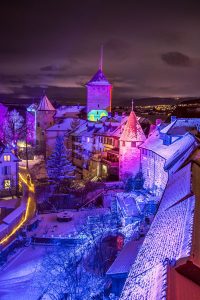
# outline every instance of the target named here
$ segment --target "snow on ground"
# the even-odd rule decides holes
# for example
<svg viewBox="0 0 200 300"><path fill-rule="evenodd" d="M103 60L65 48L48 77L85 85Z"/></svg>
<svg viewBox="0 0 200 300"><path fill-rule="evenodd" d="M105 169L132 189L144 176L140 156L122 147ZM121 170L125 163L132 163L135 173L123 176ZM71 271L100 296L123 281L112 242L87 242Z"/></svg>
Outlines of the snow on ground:
<svg viewBox="0 0 200 300"><path fill-rule="evenodd" d="M85 222L88 216L96 216L102 214L104 214L109 211L105 209L97 209L93 210L89 209L85 209L85 210L78 211L72 210L65 211L71 215L72 215L72 220L68 222L61 222L57 221L57 213L45 214L40 215L40 220L41 220L37 228L33 231L31 231L31 235L33 235L37 237L65 237L71 235L76 234L79 229L80 225Z"/></svg>
<svg viewBox="0 0 200 300"><path fill-rule="evenodd" d="M30 246L27 248L25 248L16 256L1 270L0 275L0 300L15 300L13 299L21 300L26 300L30 299L33 300L37 300L40 295L39 291L31 289L32 278L35 273L36 266L41 262L45 254L46 250L48 246Z"/></svg>
<svg viewBox="0 0 200 300"><path fill-rule="evenodd" d="M28 160L28 166L30 169L35 165L41 163L42 159L40 158L39 158L32 160ZM25 169L26 165L26 160L21 160L19 164L20 167L24 167Z"/></svg>

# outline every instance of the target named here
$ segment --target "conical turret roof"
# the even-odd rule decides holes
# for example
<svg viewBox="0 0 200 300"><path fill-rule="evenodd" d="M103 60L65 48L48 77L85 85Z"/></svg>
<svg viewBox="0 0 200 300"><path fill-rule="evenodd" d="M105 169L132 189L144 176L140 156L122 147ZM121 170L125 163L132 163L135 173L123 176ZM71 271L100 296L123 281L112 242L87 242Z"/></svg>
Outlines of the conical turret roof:
<svg viewBox="0 0 200 300"><path fill-rule="evenodd" d="M102 70L99 67L99 69L92 78L86 85L111 85L104 74Z"/></svg>
<svg viewBox="0 0 200 300"><path fill-rule="evenodd" d="M56 110L51 103L49 99L48 99L46 95L44 95L41 100L37 109L39 111L54 111Z"/></svg>
<svg viewBox="0 0 200 300"><path fill-rule="evenodd" d="M140 124L137 119L137 118L135 114L132 110L128 118L127 122L121 135L120 140L125 141L136 141L140 142L141 141L145 141L145 136Z"/></svg>

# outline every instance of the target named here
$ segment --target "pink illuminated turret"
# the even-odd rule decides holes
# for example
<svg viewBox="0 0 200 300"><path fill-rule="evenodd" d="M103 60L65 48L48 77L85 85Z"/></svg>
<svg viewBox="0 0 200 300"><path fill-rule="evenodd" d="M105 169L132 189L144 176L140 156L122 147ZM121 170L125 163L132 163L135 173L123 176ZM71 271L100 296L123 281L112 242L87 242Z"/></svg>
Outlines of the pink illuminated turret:
<svg viewBox="0 0 200 300"><path fill-rule="evenodd" d="M120 163L119 171L120 179L123 180L127 177L130 176L134 176L139 172L140 168L140 151L139 146L144 142L146 138L139 122L134 112L132 106L132 110L129 116L120 138L120 155L119 159Z"/></svg>
<svg viewBox="0 0 200 300"><path fill-rule="evenodd" d="M37 142L39 149L42 149L42 153L43 152L47 151L45 149L46 142L45 141L45 132L47 128L51 127L54 123L54 116L56 112L56 110L53 106L50 101L45 94L41 99L39 104L37 108L36 115L36 134Z"/></svg>

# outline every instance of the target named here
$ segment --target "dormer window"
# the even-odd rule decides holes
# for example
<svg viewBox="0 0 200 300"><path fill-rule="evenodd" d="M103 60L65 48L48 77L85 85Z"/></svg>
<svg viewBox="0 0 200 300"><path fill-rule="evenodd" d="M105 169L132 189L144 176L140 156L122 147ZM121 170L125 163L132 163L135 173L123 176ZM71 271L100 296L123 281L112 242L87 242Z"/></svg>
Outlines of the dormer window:
<svg viewBox="0 0 200 300"><path fill-rule="evenodd" d="M4 161L10 162L11 158L10 155L4 155Z"/></svg>

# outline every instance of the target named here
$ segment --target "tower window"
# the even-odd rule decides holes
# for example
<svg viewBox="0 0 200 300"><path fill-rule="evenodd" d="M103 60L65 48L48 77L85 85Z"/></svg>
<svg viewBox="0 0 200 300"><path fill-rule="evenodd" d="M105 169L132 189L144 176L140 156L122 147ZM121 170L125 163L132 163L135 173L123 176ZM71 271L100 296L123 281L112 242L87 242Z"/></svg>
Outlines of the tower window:
<svg viewBox="0 0 200 300"><path fill-rule="evenodd" d="M10 189L11 185L11 180L4 180L4 188L6 189Z"/></svg>
<svg viewBox="0 0 200 300"><path fill-rule="evenodd" d="M124 148L125 144L125 141L122 141L122 145Z"/></svg>
<svg viewBox="0 0 200 300"><path fill-rule="evenodd" d="M135 142L131 142L131 147L136 147L136 143Z"/></svg>

